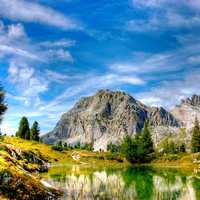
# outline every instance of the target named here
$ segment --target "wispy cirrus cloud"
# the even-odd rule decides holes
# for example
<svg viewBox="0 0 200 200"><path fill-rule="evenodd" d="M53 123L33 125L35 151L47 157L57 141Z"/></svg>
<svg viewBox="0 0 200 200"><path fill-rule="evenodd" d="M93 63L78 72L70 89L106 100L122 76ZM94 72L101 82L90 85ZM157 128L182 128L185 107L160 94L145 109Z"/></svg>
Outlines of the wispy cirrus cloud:
<svg viewBox="0 0 200 200"><path fill-rule="evenodd" d="M191 29L195 27L200 27L200 16L199 14L195 14L189 17L179 13L173 10L169 10L163 13L155 14L146 19L133 19L128 21L126 25L126 29L130 31L141 32L148 32L159 31L163 31L167 29L175 29L184 28Z"/></svg>
<svg viewBox="0 0 200 200"><path fill-rule="evenodd" d="M48 60L56 59L62 61L71 62L75 61L74 60L71 54L68 50L61 48L57 49L52 49L48 50L43 54L47 55Z"/></svg>
<svg viewBox="0 0 200 200"><path fill-rule="evenodd" d="M183 99L191 96L194 94L200 94L200 88L197 83L200 81L200 70L198 69L186 74L185 77L182 78L178 80L170 81L163 81L158 85L154 87L150 90L146 92L142 92L137 94L136 97L144 103L148 105L155 106L163 106L166 108L170 109L174 107L175 105L180 103L181 99Z"/></svg>
<svg viewBox="0 0 200 200"><path fill-rule="evenodd" d="M19 47L14 46L4 45L0 45L0 54L1 56L8 55L17 55L23 57L29 58L37 60L42 60L36 55L35 55L32 53L26 50L18 48Z"/></svg>
<svg viewBox="0 0 200 200"><path fill-rule="evenodd" d="M62 83L64 83L66 80L71 79L70 76L69 76L65 74L60 73L55 71L49 70L48 69L45 71L45 75L47 79L53 82Z"/></svg>
<svg viewBox="0 0 200 200"><path fill-rule="evenodd" d="M33 67L28 66L24 63L21 63L14 60L14 61L11 62L9 67L8 70L9 76L8 78L11 83L15 84L16 87L20 93L21 97L26 98L26 104L29 105L32 103L34 104L38 104L38 102L40 102L39 94L44 92L48 90L48 81L35 73L37 73Z"/></svg>
<svg viewBox="0 0 200 200"><path fill-rule="evenodd" d="M200 7L200 4L198 0L182 0L181 2L177 1L169 0L132 0L133 9L142 9L146 11L150 11L146 17L142 17L141 19L135 18L131 20L129 20L126 24L126 29L130 31L141 32L147 32L147 33L151 32L160 31L159 32L171 29L172 30L177 30L181 28L183 28L189 30L193 29L196 27L200 27L200 15L199 11ZM188 12L183 12L186 11Z"/></svg>
<svg viewBox="0 0 200 200"><path fill-rule="evenodd" d="M200 63L200 52L199 54L200 49L199 38L190 40L185 41L186 37L185 37L183 42L182 38L179 38L178 36L177 41L180 42L180 47L170 51L166 51L161 53L153 53L137 52L133 52L132 57L131 57L126 61L116 61L109 65L110 70L115 71L113 72L124 74L128 74L132 73L137 75L138 74L142 74L146 75L154 73L158 73L163 74L170 72L171 72L175 73L176 71L185 70L189 70L192 68L198 68Z"/></svg>
<svg viewBox="0 0 200 200"><path fill-rule="evenodd" d="M4 24L1 20L0 22L1 26L0 31L0 56L3 57L7 56L12 57L20 57L24 59L29 59L34 60L41 61L42 59L39 54L35 51L33 50L35 49L28 39L28 37L26 33L23 25L19 23L15 24L4 25Z"/></svg>
<svg viewBox="0 0 200 200"><path fill-rule="evenodd" d="M57 11L53 10L54 9L39 4L39 3L22 0L0 0L0 15L4 17L8 18L12 20L18 21L33 22L45 24L58 27L66 30L69 29L80 29L80 25L74 20Z"/></svg>
<svg viewBox="0 0 200 200"><path fill-rule="evenodd" d="M168 0L132 0L132 3L134 7L145 8L159 8L167 5L170 6L175 6L177 7L186 6L196 10L196 9L200 9L200 4L199 0L181 0L181 3L180 1Z"/></svg>
<svg viewBox="0 0 200 200"><path fill-rule="evenodd" d="M74 60L73 56L72 56L70 51L68 49L76 44L76 40L64 39L60 39L52 41L47 41L36 43L32 42L28 37L26 33L25 29L23 25L19 23L15 24L12 24L5 26L3 22L1 20L0 22L1 26L0 27L0 56L3 57L7 56L16 58L17 57L24 60L25 63L29 59L36 62L43 62L48 63L54 60L55 61L73 62Z"/></svg>
<svg viewBox="0 0 200 200"><path fill-rule="evenodd" d="M71 98L78 97L82 95L89 95L95 92L97 91L95 90L102 89L113 88L117 86L120 86L124 84L134 85L138 86L141 85L145 85L145 80L144 80L138 76L130 75L125 75L114 73L116 74L112 73L109 72L104 75L86 74L84 77L82 74L82 80L79 80L76 84L69 87L62 93L58 96L51 102L46 106L51 107L53 107L58 106L64 102L65 102Z"/></svg>
<svg viewBox="0 0 200 200"><path fill-rule="evenodd" d="M74 40L63 38L64 39L60 39L55 41L45 41L38 44L42 47L53 48L63 47L61 48L66 48L74 46L76 43L76 41Z"/></svg>

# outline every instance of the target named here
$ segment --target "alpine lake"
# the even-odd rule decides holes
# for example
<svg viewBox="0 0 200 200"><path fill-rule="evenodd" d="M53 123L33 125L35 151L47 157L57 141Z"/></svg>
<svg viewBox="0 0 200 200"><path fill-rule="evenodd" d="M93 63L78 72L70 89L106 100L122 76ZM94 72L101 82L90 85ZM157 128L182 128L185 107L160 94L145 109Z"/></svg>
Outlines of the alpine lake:
<svg viewBox="0 0 200 200"><path fill-rule="evenodd" d="M106 166L100 168L86 164L79 164L75 165L65 164L60 165L55 165L50 168L48 173L42 175L43 177L43 181L63 191L62 200L200 200L200 179L195 175L194 177L193 172L186 172L178 169L168 168L154 168L145 166L135 167L126 167L114 169Z"/></svg>

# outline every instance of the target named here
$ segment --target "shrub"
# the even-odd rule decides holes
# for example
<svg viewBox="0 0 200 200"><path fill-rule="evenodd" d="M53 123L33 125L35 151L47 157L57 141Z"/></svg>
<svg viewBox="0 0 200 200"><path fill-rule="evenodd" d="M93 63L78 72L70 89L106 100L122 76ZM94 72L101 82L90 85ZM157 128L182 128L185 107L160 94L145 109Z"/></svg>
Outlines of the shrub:
<svg viewBox="0 0 200 200"><path fill-rule="evenodd" d="M91 143L86 143L80 147L82 148L80 149L91 151L93 150L93 147Z"/></svg>
<svg viewBox="0 0 200 200"><path fill-rule="evenodd" d="M60 142L59 142L55 145L52 146L52 149L58 151L63 151L63 148L61 140Z"/></svg>
<svg viewBox="0 0 200 200"><path fill-rule="evenodd" d="M107 151L109 151L113 153L120 152L120 146L112 143L111 143L107 145Z"/></svg>

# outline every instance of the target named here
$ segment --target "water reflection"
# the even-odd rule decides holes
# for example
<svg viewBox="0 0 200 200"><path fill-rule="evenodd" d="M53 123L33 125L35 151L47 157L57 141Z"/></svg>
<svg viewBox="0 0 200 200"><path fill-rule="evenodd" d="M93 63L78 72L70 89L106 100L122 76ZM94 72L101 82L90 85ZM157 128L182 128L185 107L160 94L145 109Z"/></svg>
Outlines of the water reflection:
<svg viewBox="0 0 200 200"><path fill-rule="evenodd" d="M64 194L63 199L70 200L91 200L95 199L100 200L110 200L108 199L117 200L188 200L200 200L200 180L191 176L186 176L175 170L155 170L148 168L132 168L117 170L113 170L107 169L96 171L91 170L90 172L86 172L80 168L81 167L77 165L72 167L69 169L64 169L58 168L51 171L48 175L46 179L47 182L63 190Z"/></svg>

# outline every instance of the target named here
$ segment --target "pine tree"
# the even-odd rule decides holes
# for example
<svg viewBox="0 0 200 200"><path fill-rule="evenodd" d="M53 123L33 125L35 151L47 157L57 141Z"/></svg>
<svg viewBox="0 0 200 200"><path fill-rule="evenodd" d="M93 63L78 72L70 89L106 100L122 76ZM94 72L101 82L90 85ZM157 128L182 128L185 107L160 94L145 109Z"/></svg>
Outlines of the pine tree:
<svg viewBox="0 0 200 200"><path fill-rule="evenodd" d="M5 98L5 94L3 89L0 85L0 123L2 121L2 117L5 112L7 109L7 107L4 101Z"/></svg>
<svg viewBox="0 0 200 200"><path fill-rule="evenodd" d="M17 132L16 135L17 136L24 139L30 140L30 130L28 120L26 117L22 117L20 121L19 127Z"/></svg>
<svg viewBox="0 0 200 200"><path fill-rule="evenodd" d="M195 118L194 126L192 130L192 134L191 145L191 150L193 153L198 152L200 152L200 129L199 122L197 118Z"/></svg>
<svg viewBox="0 0 200 200"><path fill-rule="evenodd" d="M40 130L39 125L37 121L35 121L32 126L31 129L31 139L37 141L41 140L40 139L39 134L40 134Z"/></svg>
<svg viewBox="0 0 200 200"><path fill-rule="evenodd" d="M144 155L146 155L154 152L153 142L151 136L150 130L149 129L149 125L147 121L145 121L143 131L142 131L140 143L141 143L141 150L142 150Z"/></svg>

